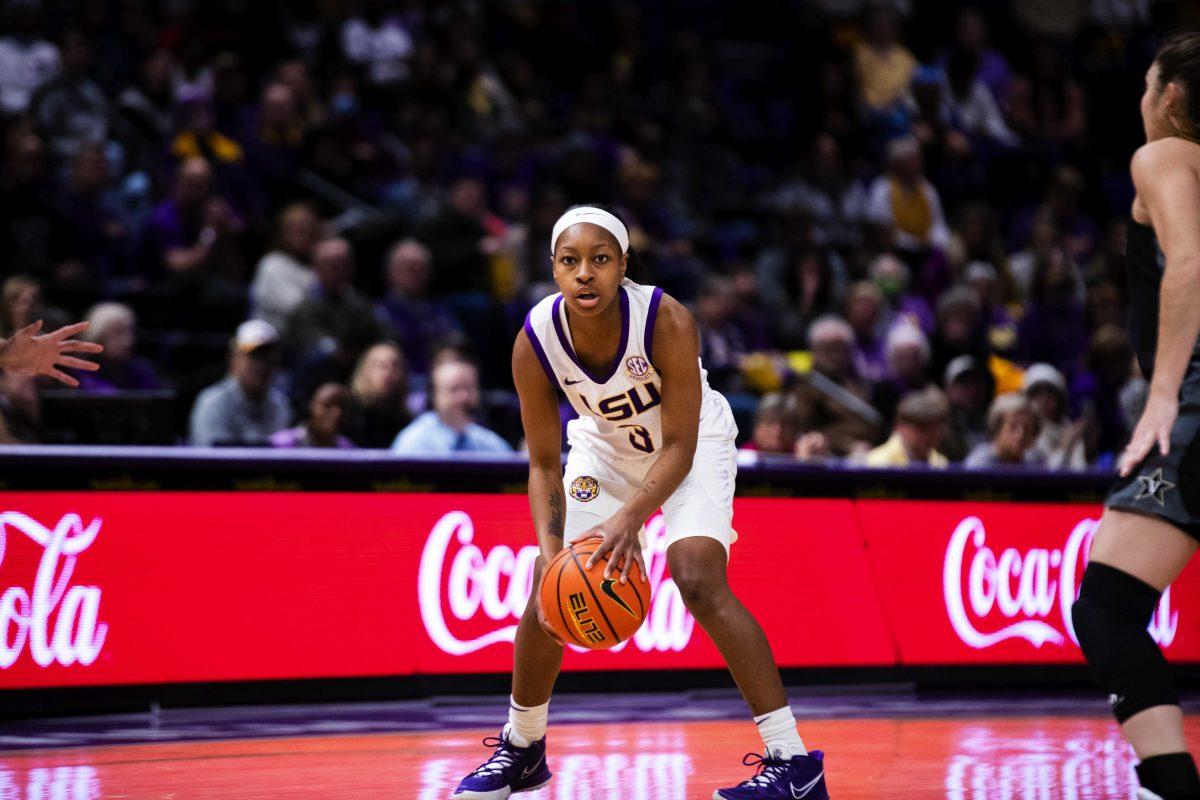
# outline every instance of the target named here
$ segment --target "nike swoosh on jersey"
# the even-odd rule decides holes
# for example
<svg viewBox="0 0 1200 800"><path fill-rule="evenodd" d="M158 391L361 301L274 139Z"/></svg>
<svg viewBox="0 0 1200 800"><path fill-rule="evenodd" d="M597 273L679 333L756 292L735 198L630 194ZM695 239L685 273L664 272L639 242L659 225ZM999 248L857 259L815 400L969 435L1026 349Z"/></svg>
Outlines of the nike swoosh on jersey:
<svg viewBox="0 0 1200 800"><path fill-rule="evenodd" d="M565 379L564 377L563 381L564 385L573 385L585 382L585 379L575 380Z"/></svg>
<svg viewBox="0 0 1200 800"><path fill-rule="evenodd" d="M823 777L823 770L814 779L804 786L799 789L796 788L794 784L789 783L793 798L799 799L806 797Z"/></svg>

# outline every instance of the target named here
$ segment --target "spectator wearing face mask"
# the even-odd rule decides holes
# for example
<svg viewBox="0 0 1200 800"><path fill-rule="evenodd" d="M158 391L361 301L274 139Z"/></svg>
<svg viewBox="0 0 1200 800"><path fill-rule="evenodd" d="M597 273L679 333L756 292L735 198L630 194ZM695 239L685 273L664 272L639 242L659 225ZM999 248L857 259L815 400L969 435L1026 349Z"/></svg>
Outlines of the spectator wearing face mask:
<svg viewBox="0 0 1200 800"><path fill-rule="evenodd" d="M434 367L431 375L433 408L419 416L397 436L392 446L393 453L411 456L447 456L463 452L502 453L512 452L511 446L498 435L474 421L480 402L480 394L478 374L475 365L461 361L444 361Z"/></svg>
<svg viewBox="0 0 1200 800"><path fill-rule="evenodd" d="M931 334L935 326L934 312L928 301L920 294L911 290L909 268L894 254L886 253L879 256L872 261L869 270L870 276L882 294L892 317L905 321L918 328L925 335Z"/></svg>

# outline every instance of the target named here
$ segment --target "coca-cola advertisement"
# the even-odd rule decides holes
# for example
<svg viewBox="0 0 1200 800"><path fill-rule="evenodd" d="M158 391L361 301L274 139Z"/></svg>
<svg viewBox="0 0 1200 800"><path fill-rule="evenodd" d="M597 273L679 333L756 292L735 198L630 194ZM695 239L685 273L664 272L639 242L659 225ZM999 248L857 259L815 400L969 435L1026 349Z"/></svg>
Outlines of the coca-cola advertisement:
<svg viewBox="0 0 1200 800"><path fill-rule="evenodd" d="M516 623L529 601L537 552L526 498L519 494L243 492L30 492L0 494L0 688L300 678L508 672ZM787 667L1081 662L1069 618L1100 509L1086 505L759 498L737 498L729 583L765 627L780 665ZM646 622L632 639L612 651L568 651L564 665L571 670L721 668L724 660L684 607L667 565L665 521L659 514L647 522L645 555L652 598ZM1190 569L1163 597L1150 629L1172 660L1200 660L1200 638L1186 622L1200 611L1200 578Z"/></svg>
<svg viewBox="0 0 1200 800"><path fill-rule="evenodd" d="M1089 505L959 502L861 501L856 504L880 598L899 649L900 664L1021 663L1083 663L1071 624L1070 608L1078 594L1091 542L1103 509ZM1192 566L1164 593L1150 625L1150 632L1173 661L1200 661L1200 635L1184 621L1200 616L1200 573Z"/></svg>
<svg viewBox="0 0 1200 800"><path fill-rule="evenodd" d="M875 592L854 593L841 598L843 617L820 610L826 599L838 597L846 584L869 584L862 542L856 530L850 501L806 500L804 514L796 516L795 500L747 499L737 504L734 521L740 537L732 550L729 573L730 584L769 633L780 661L795 666L885 665L893 659ZM456 509L433 518L419 564L418 599L424 629L434 647L422 656L423 671L444 672L507 671L513 654L510 645L532 586L532 566L538 554L524 497L456 497ZM566 668L591 669L699 668L723 666L719 653L685 608L667 567L667 532L661 514L647 522L645 559L652 596L648 618L632 639L607 652L568 648ZM506 526L493 524L501 508L521 519ZM441 510L446 496L425 496L426 509Z"/></svg>

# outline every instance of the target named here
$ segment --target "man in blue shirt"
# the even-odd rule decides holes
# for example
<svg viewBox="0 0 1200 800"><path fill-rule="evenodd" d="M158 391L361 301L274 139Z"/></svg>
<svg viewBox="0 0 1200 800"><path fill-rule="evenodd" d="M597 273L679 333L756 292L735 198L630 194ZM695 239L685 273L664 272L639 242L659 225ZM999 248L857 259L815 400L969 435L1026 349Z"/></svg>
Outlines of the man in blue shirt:
<svg viewBox="0 0 1200 800"><path fill-rule="evenodd" d="M393 452L404 455L451 455L457 452L512 452L509 444L497 434L474 422L473 417L480 404L480 394L477 371L474 365L460 361L445 361L435 367L431 375L431 393L433 409L420 415L398 434L392 446Z"/></svg>
<svg viewBox="0 0 1200 800"><path fill-rule="evenodd" d="M202 391L195 402L190 421L190 444L198 446L227 445L266 446L271 435L287 427L292 412L284 394L273 385L279 362L279 334L269 323L261 320L250 320L241 324L231 345L230 368L226 378Z"/></svg>

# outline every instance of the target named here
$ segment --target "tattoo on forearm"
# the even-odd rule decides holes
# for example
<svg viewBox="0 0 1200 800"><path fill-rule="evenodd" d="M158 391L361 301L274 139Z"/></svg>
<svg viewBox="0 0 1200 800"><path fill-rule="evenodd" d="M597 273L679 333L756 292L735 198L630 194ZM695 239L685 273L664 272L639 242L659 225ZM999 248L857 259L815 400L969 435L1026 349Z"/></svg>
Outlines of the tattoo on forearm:
<svg viewBox="0 0 1200 800"><path fill-rule="evenodd" d="M558 539L564 538L564 524L565 520L564 507L564 498L561 490L555 490L550 493L549 501L550 511L550 518L548 526L548 533Z"/></svg>

